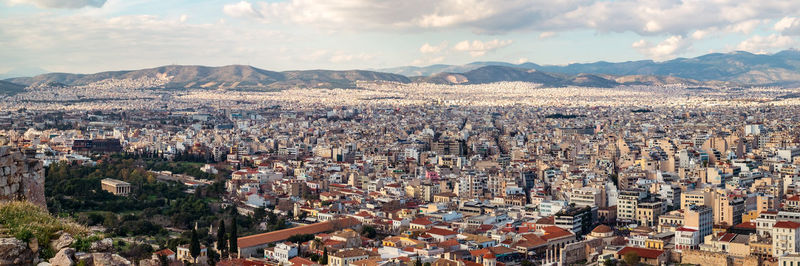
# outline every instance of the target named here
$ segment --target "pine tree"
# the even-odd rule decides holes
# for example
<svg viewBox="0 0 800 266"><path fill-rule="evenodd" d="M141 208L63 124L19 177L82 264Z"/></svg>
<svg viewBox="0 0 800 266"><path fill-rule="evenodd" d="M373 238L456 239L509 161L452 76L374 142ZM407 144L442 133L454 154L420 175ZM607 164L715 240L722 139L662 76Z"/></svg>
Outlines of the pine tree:
<svg viewBox="0 0 800 266"><path fill-rule="evenodd" d="M227 257L228 252L227 245L227 241L225 229L224 219L222 220L221 220L218 227L217 238L217 248L220 252L221 257Z"/></svg>
<svg viewBox="0 0 800 266"><path fill-rule="evenodd" d="M323 252L323 256L321 257L320 258L319 264L326 265L328 264L328 254L327 247L325 247Z"/></svg>
<svg viewBox="0 0 800 266"><path fill-rule="evenodd" d="M201 250L200 244L198 236L196 229L192 229L191 241L190 246L190 253L193 258L196 264L197 258L200 254Z"/></svg>
<svg viewBox="0 0 800 266"><path fill-rule="evenodd" d="M238 238L237 227L236 216L234 215L232 219L231 231L230 236L230 244L229 242L230 250L230 256L237 256L234 254L238 254Z"/></svg>

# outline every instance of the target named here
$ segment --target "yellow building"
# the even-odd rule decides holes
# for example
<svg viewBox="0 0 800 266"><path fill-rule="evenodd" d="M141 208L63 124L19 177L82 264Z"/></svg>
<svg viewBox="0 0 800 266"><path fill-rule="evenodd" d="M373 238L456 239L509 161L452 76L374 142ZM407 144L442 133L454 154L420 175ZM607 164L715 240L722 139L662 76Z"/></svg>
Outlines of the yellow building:
<svg viewBox="0 0 800 266"><path fill-rule="evenodd" d="M102 189L108 192L118 196L128 196L131 191L131 187L129 183L120 180L108 178L104 178L106 179L101 180Z"/></svg>

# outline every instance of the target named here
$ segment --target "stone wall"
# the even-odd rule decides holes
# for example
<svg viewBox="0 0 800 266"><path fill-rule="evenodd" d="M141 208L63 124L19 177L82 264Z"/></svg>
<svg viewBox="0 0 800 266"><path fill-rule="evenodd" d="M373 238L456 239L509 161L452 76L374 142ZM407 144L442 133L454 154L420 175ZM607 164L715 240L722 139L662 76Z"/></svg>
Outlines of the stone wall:
<svg viewBox="0 0 800 266"><path fill-rule="evenodd" d="M683 250L681 258L681 262L684 264L707 265L724 266L729 266L732 264L727 255L723 253L713 252L694 250Z"/></svg>
<svg viewBox="0 0 800 266"><path fill-rule="evenodd" d="M6 146L0 146L0 201L22 200L31 202L46 208L46 203L44 193L44 169L41 161L33 158L28 158L23 150Z"/></svg>

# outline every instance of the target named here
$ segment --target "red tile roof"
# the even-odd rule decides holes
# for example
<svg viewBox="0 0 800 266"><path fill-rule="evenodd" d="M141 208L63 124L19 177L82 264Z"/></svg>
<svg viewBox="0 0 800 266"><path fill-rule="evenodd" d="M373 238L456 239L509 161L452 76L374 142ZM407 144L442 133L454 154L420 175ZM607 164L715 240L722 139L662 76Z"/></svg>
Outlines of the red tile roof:
<svg viewBox="0 0 800 266"><path fill-rule="evenodd" d="M427 231L428 234L443 236L455 235L459 233L450 230L438 228L433 228Z"/></svg>
<svg viewBox="0 0 800 266"><path fill-rule="evenodd" d="M633 253L637 254L639 257L651 259L655 259L657 258L665 252L662 250L633 247L624 247L624 248L616 253L619 255L625 256L624 255L632 252Z"/></svg>
<svg viewBox="0 0 800 266"><path fill-rule="evenodd" d="M548 241L550 240L557 239L567 236L574 235L573 233L566 230L562 228L555 226L548 226L541 229L546 233L541 237L541 238Z"/></svg>
<svg viewBox="0 0 800 266"><path fill-rule="evenodd" d="M781 228L794 229L800 228L800 223L789 221L778 221L780 222L776 222L773 227L777 228Z"/></svg>

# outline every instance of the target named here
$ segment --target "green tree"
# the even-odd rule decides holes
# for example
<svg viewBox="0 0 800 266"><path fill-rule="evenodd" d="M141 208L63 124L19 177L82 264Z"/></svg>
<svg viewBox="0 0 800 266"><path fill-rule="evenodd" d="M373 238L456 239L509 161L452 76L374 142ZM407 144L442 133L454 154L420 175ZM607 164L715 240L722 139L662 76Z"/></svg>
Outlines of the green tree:
<svg viewBox="0 0 800 266"><path fill-rule="evenodd" d="M637 253L633 252L629 252L623 255L623 262L624 260L627 265L636 265L638 264L640 260L640 256Z"/></svg>
<svg viewBox="0 0 800 266"><path fill-rule="evenodd" d="M220 250L221 254L220 254L222 258L227 257L228 252L227 247L227 240L226 236L224 219L220 220L217 233L217 249Z"/></svg>
<svg viewBox="0 0 800 266"><path fill-rule="evenodd" d="M197 232L195 229L192 229L192 232L190 246L190 253L193 258L196 264L197 258L200 254L201 250L200 244Z"/></svg>
<svg viewBox="0 0 800 266"><path fill-rule="evenodd" d="M231 231L230 236L230 241L229 245L230 247L230 256L234 256L234 254L238 254L238 240L237 225L236 216L234 215L232 219Z"/></svg>
<svg viewBox="0 0 800 266"><path fill-rule="evenodd" d="M328 254L327 247L325 247L323 251L323 255L320 258L319 263L323 265L327 265L328 263Z"/></svg>
<svg viewBox="0 0 800 266"><path fill-rule="evenodd" d="M253 215L254 219L258 222L262 221L263 219L266 215L266 213L264 209L259 207L254 210L254 214Z"/></svg>
<svg viewBox="0 0 800 266"><path fill-rule="evenodd" d="M377 232L375 228L371 226L367 225L362 227L362 232L361 230L362 235L363 235L368 238L373 239L377 236Z"/></svg>

